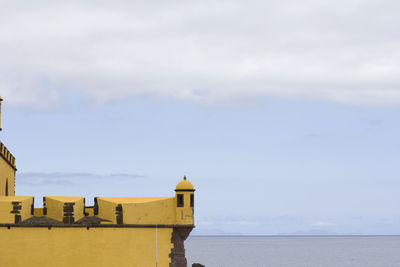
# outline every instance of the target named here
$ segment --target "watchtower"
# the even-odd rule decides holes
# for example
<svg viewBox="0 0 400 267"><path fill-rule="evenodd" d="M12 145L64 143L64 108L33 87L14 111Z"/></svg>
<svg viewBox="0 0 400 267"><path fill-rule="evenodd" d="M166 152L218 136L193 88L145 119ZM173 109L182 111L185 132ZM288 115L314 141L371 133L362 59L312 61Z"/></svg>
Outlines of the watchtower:
<svg viewBox="0 0 400 267"><path fill-rule="evenodd" d="M183 180L177 184L175 191L176 193L176 223L186 225L193 225L194 223L193 214L194 216L194 192L195 190L193 184L187 180L186 175Z"/></svg>

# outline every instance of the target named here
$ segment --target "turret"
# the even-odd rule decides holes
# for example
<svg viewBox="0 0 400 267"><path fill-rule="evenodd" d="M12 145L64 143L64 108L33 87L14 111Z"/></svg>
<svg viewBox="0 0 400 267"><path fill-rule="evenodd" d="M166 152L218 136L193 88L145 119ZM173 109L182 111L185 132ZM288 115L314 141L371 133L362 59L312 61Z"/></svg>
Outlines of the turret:
<svg viewBox="0 0 400 267"><path fill-rule="evenodd" d="M194 225L194 192L195 190L193 184L187 180L186 175L183 180L177 184L175 191L176 191L176 224L190 225Z"/></svg>

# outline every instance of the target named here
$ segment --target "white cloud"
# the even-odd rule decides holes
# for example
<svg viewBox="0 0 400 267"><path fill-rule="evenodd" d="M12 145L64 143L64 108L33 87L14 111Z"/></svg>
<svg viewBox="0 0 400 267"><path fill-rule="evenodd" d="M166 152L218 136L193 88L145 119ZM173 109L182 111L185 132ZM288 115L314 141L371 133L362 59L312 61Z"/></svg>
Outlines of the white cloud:
<svg viewBox="0 0 400 267"><path fill-rule="evenodd" d="M368 105L400 105L400 38L398 34L400 19L396 11L400 6L399 1L316 1L236 1L160 1L146 2L117 0L113 1L0 1L0 93L13 105L49 107L57 103L64 92L72 91L83 94L100 103L138 95L147 95L206 104L237 101L241 99L262 96L322 99L345 104Z"/></svg>

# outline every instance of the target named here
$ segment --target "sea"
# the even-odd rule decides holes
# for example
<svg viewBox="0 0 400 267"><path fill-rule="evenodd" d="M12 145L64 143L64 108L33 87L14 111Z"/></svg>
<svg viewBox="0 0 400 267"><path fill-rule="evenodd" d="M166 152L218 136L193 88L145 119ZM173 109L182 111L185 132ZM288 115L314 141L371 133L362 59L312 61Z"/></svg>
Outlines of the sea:
<svg viewBox="0 0 400 267"><path fill-rule="evenodd" d="M279 266L292 267L400 267L400 236L191 236L185 241L186 255L189 267L194 263L200 263L208 267L275 267Z"/></svg>

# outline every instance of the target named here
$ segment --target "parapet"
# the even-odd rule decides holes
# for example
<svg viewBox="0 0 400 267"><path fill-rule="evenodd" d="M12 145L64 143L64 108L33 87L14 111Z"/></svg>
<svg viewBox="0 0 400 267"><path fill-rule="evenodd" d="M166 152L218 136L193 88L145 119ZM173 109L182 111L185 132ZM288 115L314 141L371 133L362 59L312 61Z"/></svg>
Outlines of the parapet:
<svg viewBox="0 0 400 267"><path fill-rule="evenodd" d="M154 225L172 225L176 224L175 215L175 205L176 201L175 198L140 197L115 198L111 197L98 197L95 202L95 214L99 217L107 220L115 224L124 224L147 225L153 224Z"/></svg>
<svg viewBox="0 0 400 267"><path fill-rule="evenodd" d="M27 226L32 227L37 226L41 227L45 226L54 227L154 227L167 227L171 228L180 226L193 227L193 220L182 222L177 219L177 209L181 215L181 208L177 208L177 201L176 197L165 198L149 197L141 198L129 197L125 198L103 197L96 197L94 206L85 206L85 199L82 197L73 197L49 196L43 197L43 208L33 208L34 197L24 197L4 196L0 198L0 224L3 226ZM186 215L192 217L192 213Z"/></svg>
<svg viewBox="0 0 400 267"><path fill-rule="evenodd" d="M15 159L15 158L10 152L4 145L4 144L0 142L0 154L3 159L15 170L16 170Z"/></svg>
<svg viewBox="0 0 400 267"><path fill-rule="evenodd" d="M33 215L33 208L34 198L29 196L0 196L0 224L17 224L32 217Z"/></svg>
<svg viewBox="0 0 400 267"><path fill-rule="evenodd" d="M66 224L71 224L83 218L84 216L84 211L85 199L82 197L58 197L54 196L52 197L46 196L48 197L43 197L43 215L47 216L48 218L56 220L62 222Z"/></svg>

